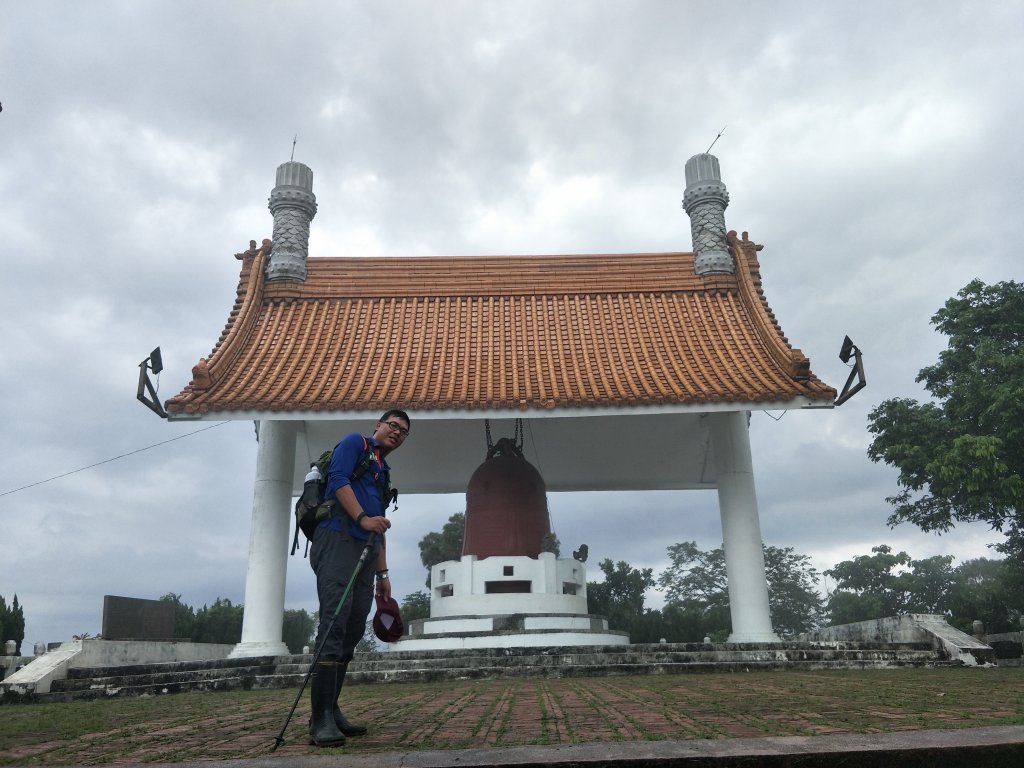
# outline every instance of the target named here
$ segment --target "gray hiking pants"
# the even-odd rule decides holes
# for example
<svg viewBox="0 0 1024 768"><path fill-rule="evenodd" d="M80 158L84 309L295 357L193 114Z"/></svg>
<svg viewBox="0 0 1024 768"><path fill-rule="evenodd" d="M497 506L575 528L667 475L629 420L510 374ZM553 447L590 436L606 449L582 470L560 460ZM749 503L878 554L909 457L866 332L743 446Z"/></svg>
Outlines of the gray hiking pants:
<svg viewBox="0 0 1024 768"><path fill-rule="evenodd" d="M343 522L343 531L339 532L326 527L316 528L310 551L310 563L316 575L320 612L320 617L316 640L316 648L324 643L321 660L347 662L351 660L356 646L364 634L368 615L373 603L374 565L380 549L380 540L375 538L371 552L345 600L331 631L327 632L342 596L355 569L366 542L352 537Z"/></svg>

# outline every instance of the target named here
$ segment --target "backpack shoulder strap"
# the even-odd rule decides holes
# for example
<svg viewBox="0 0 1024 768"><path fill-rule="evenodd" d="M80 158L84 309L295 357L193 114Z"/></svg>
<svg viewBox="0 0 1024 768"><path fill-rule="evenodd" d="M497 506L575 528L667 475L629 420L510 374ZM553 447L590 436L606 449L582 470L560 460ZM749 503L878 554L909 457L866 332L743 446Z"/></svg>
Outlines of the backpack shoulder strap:
<svg viewBox="0 0 1024 768"><path fill-rule="evenodd" d="M370 444L364 436L364 454L349 479L353 482L367 472L376 462L381 468L381 472L374 475L374 481L380 491L382 509L386 509L389 504L397 500L397 490L391 489L388 474L383 467L383 463L379 455L379 450Z"/></svg>
<svg viewBox="0 0 1024 768"><path fill-rule="evenodd" d="M349 478L350 482L356 480L372 467L376 460L379 464L378 458L373 446L370 445L366 437L363 437L364 446L363 455Z"/></svg>

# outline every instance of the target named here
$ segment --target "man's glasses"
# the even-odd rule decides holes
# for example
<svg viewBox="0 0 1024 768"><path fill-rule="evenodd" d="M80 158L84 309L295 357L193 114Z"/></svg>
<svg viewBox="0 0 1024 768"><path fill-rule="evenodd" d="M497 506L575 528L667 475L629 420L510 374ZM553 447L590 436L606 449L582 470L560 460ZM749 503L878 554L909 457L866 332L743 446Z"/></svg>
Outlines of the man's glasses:
<svg viewBox="0 0 1024 768"><path fill-rule="evenodd" d="M409 429L402 426L397 422L390 421L386 421L382 423L387 426L393 431L398 432L403 438L409 436Z"/></svg>

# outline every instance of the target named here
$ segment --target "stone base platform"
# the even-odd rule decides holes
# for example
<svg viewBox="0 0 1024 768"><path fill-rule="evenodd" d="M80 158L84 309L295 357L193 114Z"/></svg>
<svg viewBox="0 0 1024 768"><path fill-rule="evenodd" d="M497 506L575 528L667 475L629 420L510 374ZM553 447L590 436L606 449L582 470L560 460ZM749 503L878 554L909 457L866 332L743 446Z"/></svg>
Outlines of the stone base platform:
<svg viewBox="0 0 1024 768"><path fill-rule="evenodd" d="M804 670L963 666L926 643L829 643L712 643L629 645L588 647L501 648L436 651L394 651L357 654L350 667L346 684L393 682L420 682L508 677L586 677L620 675ZM291 656L68 668L60 678L52 677L47 686L6 688L1 684L3 702L47 702L143 695L161 695L197 690L223 690L296 687L301 685L309 669L311 655Z"/></svg>
<svg viewBox="0 0 1024 768"><path fill-rule="evenodd" d="M390 651L357 654L349 669L350 682L408 682L506 677L573 677L766 670L865 669L910 666L996 666L994 649L944 623L941 616L913 614L827 628L796 642L626 644L623 633L611 633L614 643L556 645L556 639L576 632L594 639L603 634L600 617L574 615L541 617L521 615L490 618L491 624L477 628L479 638L487 647L417 648L415 636L392 646ZM310 655L226 658L232 646L92 640L67 644L40 657L0 684L1 701L63 700L215 689L284 688L303 684L312 659ZM548 637L549 644L527 645L525 639ZM495 637L519 644L496 648ZM547 626L534 626L527 621L542 618L552 623ZM433 640L444 640L442 631Z"/></svg>
<svg viewBox="0 0 1024 768"><path fill-rule="evenodd" d="M450 616L415 620L411 622L405 637L387 649L391 652L468 649L609 646L624 646L629 644L628 633L608 629L607 619L594 615L544 613L483 616Z"/></svg>

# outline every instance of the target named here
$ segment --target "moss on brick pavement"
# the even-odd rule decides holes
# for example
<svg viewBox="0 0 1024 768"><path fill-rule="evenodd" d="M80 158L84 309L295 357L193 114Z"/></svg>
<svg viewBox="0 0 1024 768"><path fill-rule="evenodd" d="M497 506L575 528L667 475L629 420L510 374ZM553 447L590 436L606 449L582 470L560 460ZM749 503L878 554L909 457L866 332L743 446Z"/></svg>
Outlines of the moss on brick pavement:
<svg viewBox="0 0 1024 768"><path fill-rule="evenodd" d="M345 754L621 741L711 739L738 737L882 732L1024 724L1024 668L912 669L861 671L721 673L556 679L501 679L431 683L347 686L343 702L348 717L371 724L370 734L349 741ZM275 690L189 693L165 696L0 707L0 765L47 764L94 764L125 761L166 762L267 756L298 690ZM325 752L308 744L305 730L309 709L304 695L276 755L300 755Z"/></svg>

